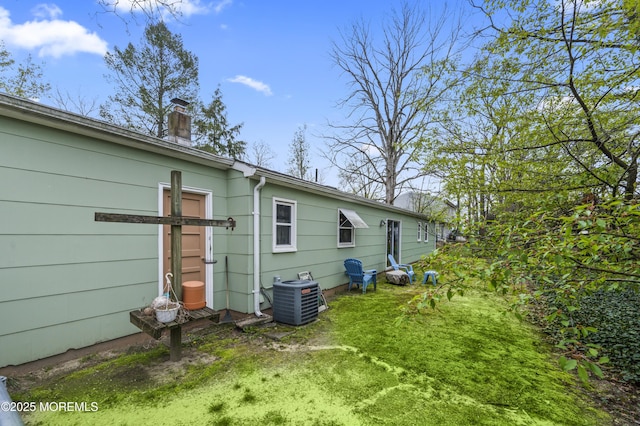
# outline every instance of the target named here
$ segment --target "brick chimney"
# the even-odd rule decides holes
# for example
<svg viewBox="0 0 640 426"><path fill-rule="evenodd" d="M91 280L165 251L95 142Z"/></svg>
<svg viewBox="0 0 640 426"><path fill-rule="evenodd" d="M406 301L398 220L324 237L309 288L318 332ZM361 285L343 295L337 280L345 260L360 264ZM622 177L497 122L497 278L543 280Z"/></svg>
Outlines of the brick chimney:
<svg viewBox="0 0 640 426"><path fill-rule="evenodd" d="M191 146L191 117L186 112L186 108L190 103L178 98L174 98L170 100L174 106L174 110L168 114L168 140L181 145Z"/></svg>

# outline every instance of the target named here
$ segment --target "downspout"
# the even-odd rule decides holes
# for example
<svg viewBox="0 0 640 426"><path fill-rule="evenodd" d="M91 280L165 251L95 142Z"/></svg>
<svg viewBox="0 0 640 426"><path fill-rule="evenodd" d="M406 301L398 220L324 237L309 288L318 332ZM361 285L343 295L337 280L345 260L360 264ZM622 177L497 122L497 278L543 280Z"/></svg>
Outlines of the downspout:
<svg viewBox="0 0 640 426"><path fill-rule="evenodd" d="M265 185L266 181L265 177L261 176L258 184L254 187L253 214L253 255L254 260L253 264L254 282L253 294L254 300L254 312L256 316L261 317L265 315L260 310L260 228L260 189Z"/></svg>

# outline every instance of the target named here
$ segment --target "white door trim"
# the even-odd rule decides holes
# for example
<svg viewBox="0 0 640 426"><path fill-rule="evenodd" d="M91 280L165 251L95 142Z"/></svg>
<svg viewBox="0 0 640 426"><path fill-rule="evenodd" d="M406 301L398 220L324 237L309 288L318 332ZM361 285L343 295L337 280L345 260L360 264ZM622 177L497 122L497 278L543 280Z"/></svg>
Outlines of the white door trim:
<svg viewBox="0 0 640 426"><path fill-rule="evenodd" d="M211 227L205 227L205 255L206 259L205 268L205 292L206 306L210 308L214 307L213 294L213 243L213 231ZM182 187L183 192L205 195L205 219L213 219L213 194L211 190L186 186ZM163 234L162 229L163 225L158 225L158 295L162 295L165 280L163 272ZM158 186L158 216L164 216L163 205L163 191L171 189L171 184L162 182Z"/></svg>

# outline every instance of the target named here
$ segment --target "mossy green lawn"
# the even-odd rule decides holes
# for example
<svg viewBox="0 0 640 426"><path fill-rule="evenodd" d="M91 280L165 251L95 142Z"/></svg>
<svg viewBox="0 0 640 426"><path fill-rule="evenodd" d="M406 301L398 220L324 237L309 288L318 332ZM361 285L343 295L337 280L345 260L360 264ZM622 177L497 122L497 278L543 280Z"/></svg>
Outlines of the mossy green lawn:
<svg viewBox="0 0 640 426"><path fill-rule="evenodd" d="M244 425L248 424L337 425L600 425L610 422L605 414L591 407L578 391L573 377L561 371L553 361L548 348L533 328L505 313L504 305L491 293L475 290L439 305L438 309L398 322L401 307L421 290L420 286L400 287L380 283L376 292L354 293L336 298L314 324L291 329L295 333L281 341L272 341L260 330L242 338L234 338L222 328L193 340L187 350L211 356L210 360L195 363L166 375L149 372L172 368L164 348L127 355L72 374L18 396L20 400L98 402L97 412L38 412L25 418L28 424L57 425L89 424L98 425Z"/></svg>

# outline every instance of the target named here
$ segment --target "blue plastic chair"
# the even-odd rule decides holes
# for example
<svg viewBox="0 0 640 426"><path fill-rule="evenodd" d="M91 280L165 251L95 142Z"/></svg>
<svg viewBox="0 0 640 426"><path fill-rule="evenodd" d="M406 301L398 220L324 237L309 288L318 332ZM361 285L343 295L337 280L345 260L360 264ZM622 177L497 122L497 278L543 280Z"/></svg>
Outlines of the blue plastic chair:
<svg viewBox="0 0 640 426"><path fill-rule="evenodd" d="M395 260L393 256L394 255L389 254L388 257L389 261L391 265L394 270L404 270L409 276L410 283L412 284L416 278L415 271L414 273L412 265L408 264L398 264Z"/></svg>
<svg viewBox="0 0 640 426"><path fill-rule="evenodd" d="M377 287L377 282L376 278L377 274L377 270L363 270L362 262L357 259L349 258L344 261L345 272L349 277L348 291L350 291L352 286L356 284L357 288L362 283L362 290L363 294L366 293L367 286L373 283L375 291Z"/></svg>

